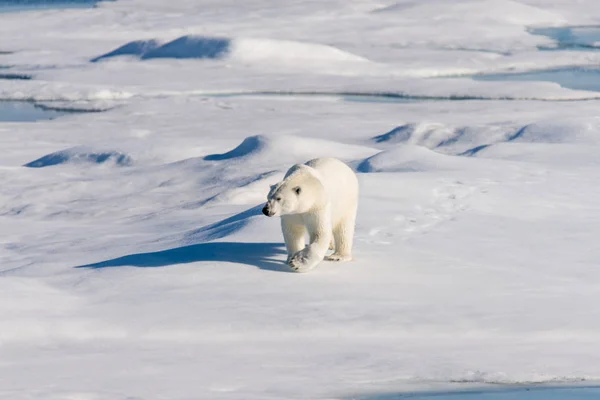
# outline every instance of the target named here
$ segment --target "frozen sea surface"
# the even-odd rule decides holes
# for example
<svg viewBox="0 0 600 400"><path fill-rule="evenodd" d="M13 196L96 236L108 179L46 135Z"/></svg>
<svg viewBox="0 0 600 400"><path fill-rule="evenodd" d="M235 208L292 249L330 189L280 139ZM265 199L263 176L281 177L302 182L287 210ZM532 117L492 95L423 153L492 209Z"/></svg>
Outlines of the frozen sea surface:
<svg viewBox="0 0 600 400"><path fill-rule="evenodd" d="M597 388L574 386L600 383L600 249L596 243L600 233L600 92L595 84L600 57L591 27L600 26L600 3L596 0L324 0L320 1L214 0L121 0L84 8L0 13L0 62L3 74L26 74L30 79L0 79L0 97L5 115L27 119L0 124L0 398L19 400L280 400L383 399L398 398L528 400L598 397ZM308 274L294 274L285 264L286 254L279 222L260 213L270 186L281 180L290 166L317 157L337 157L356 170L361 188L352 263L324 262ZM74 113L46 121L46 108L105 112ZM533 31L567 26L570 31Z"/></svg>

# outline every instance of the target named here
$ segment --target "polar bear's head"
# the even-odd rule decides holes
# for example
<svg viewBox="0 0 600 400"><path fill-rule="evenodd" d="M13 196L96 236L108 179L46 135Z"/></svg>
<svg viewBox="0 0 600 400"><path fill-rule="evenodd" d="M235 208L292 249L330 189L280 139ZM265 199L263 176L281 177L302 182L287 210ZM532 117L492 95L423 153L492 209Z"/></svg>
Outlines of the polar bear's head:
<svg viewBox="0 0 600 400"><path fill-rule="evenodd" d="M297 168L282 181L272 186L271 187L267 197L267 202L262 210L263 214L270 217L305 213L311 210L317 204L321 202L324 194L324 188L320 180L303 166L297 166Z"/></svg>

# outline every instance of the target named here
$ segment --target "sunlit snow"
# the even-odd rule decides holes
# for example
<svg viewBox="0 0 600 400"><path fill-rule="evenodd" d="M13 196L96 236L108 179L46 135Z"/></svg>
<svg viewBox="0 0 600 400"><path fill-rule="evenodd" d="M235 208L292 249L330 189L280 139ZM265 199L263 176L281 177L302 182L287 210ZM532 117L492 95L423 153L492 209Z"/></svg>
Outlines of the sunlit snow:
<svg viewBox="0 0 600 400"><path fill-rule="evenodd" d="M120 0L99 2L0 1L0 398L81 400L170 399L342 399L387 400L399 398L463 400L591 399L600 396L600 246L600 87L598 83L600 6L597 0L293 0L289 1L179 0ZM270 185L280 181L290 166L317 157L338 157L357 171L361 192L352 263L324 262L308 274L295 274L288 269L279 221L264 217L260 212Z"/></svg>

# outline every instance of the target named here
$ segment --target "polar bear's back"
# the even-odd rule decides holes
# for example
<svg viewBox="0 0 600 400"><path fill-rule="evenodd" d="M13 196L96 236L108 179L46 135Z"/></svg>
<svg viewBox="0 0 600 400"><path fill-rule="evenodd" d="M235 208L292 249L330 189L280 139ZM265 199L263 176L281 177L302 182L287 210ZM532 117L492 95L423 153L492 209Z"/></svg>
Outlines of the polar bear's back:
<svg viewBox="0 0 600 400"><path fill-rule="evenodd" d="M347 215L354 214L358 203L358 181L356 175L352 169L340 160L333 158L318 158L306 162L305 165L311 167L317 171L330 197L332 209L332 221L334 226Z"/></svg>

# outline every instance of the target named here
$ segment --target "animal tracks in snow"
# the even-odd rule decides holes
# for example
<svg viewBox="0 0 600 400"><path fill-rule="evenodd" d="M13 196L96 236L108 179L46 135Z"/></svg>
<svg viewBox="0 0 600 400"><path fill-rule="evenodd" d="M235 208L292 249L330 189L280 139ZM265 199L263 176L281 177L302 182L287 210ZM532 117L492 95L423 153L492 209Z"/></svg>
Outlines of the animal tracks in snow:
<svg viewBox="0 0 600 400"><path fill-rule="evenodd" d="M486 182L475 184L466 183L458 180L440 182L434 188L430 190L426 198L421 202L408 207L407 211L388 218L389 223L386 225L366 228L364 234L359 227L356 239L359 242L374 243L388 245L398 240L407 240L419 235L423 235L444 223L454 220L458 214L469 209L469 197L478 194L487 193Z"/></svg>
<svg viewBox="0 0 600 400"><path fill-rule="evenodd" d="M455 219L457 214L468 209L467 198L477 191L477 187L466 184L460 181L456 181L446 183L433 189L430 203L416 205L414 214L407 216L399 215L394 219L399 220L404 222L403 231L410 234L425 233L442 223Z"/></svg>

